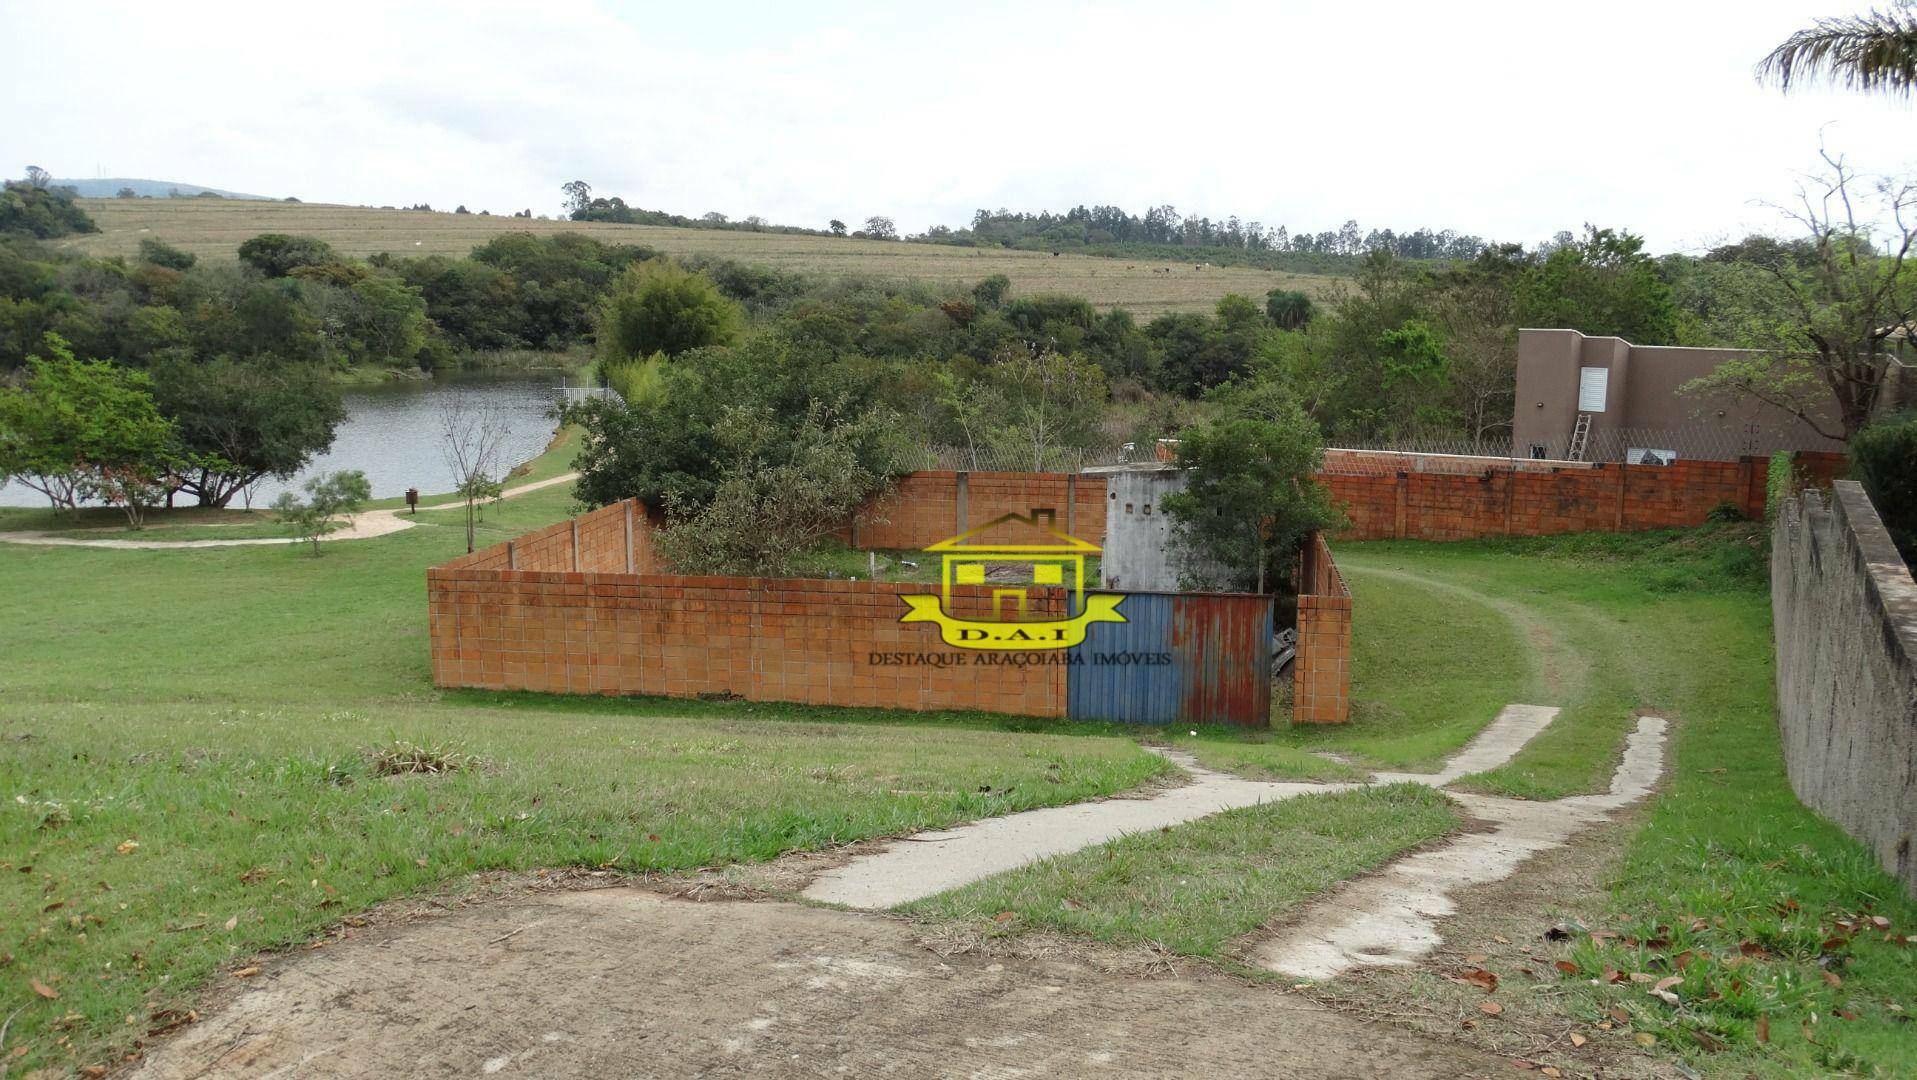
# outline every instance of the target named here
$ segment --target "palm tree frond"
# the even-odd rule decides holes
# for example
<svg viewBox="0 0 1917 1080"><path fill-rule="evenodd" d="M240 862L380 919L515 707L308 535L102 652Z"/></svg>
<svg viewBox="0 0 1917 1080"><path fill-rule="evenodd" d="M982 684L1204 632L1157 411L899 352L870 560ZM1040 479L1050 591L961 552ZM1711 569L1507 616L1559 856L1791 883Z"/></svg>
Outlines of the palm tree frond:
<svg viewBox="0 0 1917 1080"><path fill-rule="evenodd" d="M1757 66L1758 79L1788 91L1820 77L1828 77L1834 84L1860 91L1881 91L1908 97L1917 86L1917 13L1902 4L1887 12L1872 10L1864 15L1818 20L1813 27L1792 35Z"/></svg>

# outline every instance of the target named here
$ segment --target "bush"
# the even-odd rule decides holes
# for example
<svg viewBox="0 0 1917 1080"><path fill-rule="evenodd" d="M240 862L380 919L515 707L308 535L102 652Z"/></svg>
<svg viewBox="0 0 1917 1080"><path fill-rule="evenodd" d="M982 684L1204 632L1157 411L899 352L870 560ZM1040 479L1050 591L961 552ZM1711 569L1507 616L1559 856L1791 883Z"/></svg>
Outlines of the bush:
<svg viewBox="0 0 1917 1080"><path fill-rule="evenodd" d="M1789 451L1778 451L1771 456L1768 464L1765 507L1765 519L1772 522L1780 512L1784 501L1796 494L1798 488L1794 466L1794 454Z"/></svg>
<svg viewBox="0 0 1917 1080"><path fill-rule="evenodd" d="M624 362L662 352L668 356L707 346L730 344L738 338L745 318L739 305L722 295L714 281L702 274L691 272L666 259L656 258L629 268L598 308L598 341L604 359Z"/></svg>
<svg viewBox="0 0 1917 1080"><path fill-rule="evenodd" d="M139 250L141 260L154 265L183 272L193 267L197 262L197 257L160 240L149 237L140 241Z"/></svg>
<svg viewBox="0 0 1917 1080"><path fill-rule="evenodd" d="M284 492L272 506L282 523L287 525L296 539L311 541L314 556L320 555L319 542L325 535L343 526L337 517L354 512L370 497L370 485L362 472L347 470L311 478L302 486L308 497L304 501L291 492Z"/></svg>
<svg viewBox="0 0 1917 1080"><path fill-rule="evenodd" d="M662 380L662 370L665 360L662 352L648 358L606 362L603 367L605 383L628 402L644 402L660 391Z"/></svg>
<svg viewBox="0 0 1917 1080"><path fill-rule="evenodd" d="M337 253L325 242L316 238L273 233L256 235L242 243L238 249L238 259L269 277L283 277L302 267L317 266L340 261Z"/></svg>
<svg viewBox="0 0 1917 1080"><path fill-rule="evenodd" d="M1906 412L1888 418L1859 432L1849 443L1853 472L1863 484L1892 538L1908 562L1917 558L1917 412Z"/></svg>
<svg viewBox="0 0 1917 1080"><path fill-rule="evenodd" d="M1735 503L1727 500L1717 504L1707 511L1706 520L1713 523L1734 523L1750 520L1742 508Z"/></svg>

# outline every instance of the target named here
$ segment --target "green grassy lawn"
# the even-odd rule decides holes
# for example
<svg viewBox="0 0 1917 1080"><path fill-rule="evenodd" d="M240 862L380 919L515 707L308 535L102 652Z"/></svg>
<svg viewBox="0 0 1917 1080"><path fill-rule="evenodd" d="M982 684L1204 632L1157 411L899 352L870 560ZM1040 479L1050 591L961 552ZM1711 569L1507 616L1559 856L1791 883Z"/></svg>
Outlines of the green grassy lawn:
<svg viewBox="0 0 1917 1080"><path fill-rule="evenodd" d="M0 507L0 531L84 532L87 536L132 535L124 512L115 507L88 507L73 511L48 507ZM238 528L259 524L265 515L237 508L225 509L183 506L170 510L160 508L148 513L149 528Z"/></svg>
<svg viewBox="0 0 1917 1080"><path fill-rule="evenodd" d="M7 1038L20 1070L108 1062L237 958L297 943L374 902L454 886L476 870L566 866L667 870L742 861L1125 790L1166 771L1136 740L1172 741L1209 765L1261 776L1348 779L1355 771L1314 753L1331 749L1364 764L1427 768L1463 744L1511 700L1564 706L1562 717L1510 764L1465 782L1481 790L1546 799L1605 787L1626 730L1640 711L1674 719L1670 774L1618 869L1609 926L1641 943L1539 945L1578 970L1536 978L1569 1022L1594 1023L1614 1006L1698 1068L1731 1074L1917 1070L1917 949L1883 938L1917 931L1917 910L1847 837L1797 804L1783 778L1771 701L1772 670L1761 542L1750 529L1451 545L1340 544L1336 552L1357 593L1354 722L1342 728L1154 731L973 714L924 716L760 705L435 691L428 678L423 569L465 550L462 512L440 508L385 539L324 545L151 552L0 546L0 1017L19 1011ZM1298 798L1122 840L924 901L916 910L1001 932L1046 928L1224 958L1245 935L1339 880L1455 827L1443 797L1414 787ZM572 508L567 484L488 507L478 542L490 543L560 518ZM444 775L381 776L375 749L398 741L441 751L466 767ZM1687 963L1680 1008L1665 1007L1630 984L1590 986L1606 967L1661 975ZM534 469L564 470L550 453Z"/></svg>
<svg viewBox="0 0 1917 1080"><path fill-rule="evenodd" d="M1763 543L1754 527L1729 526L1695 531L1436 545L1385 543L1338 545L1336 554L1359 596L1354 695L1374 701L1405 694L1411 673L1386 662L1385 649L1416 655L1483 611L1504 612L1534 636L1528 649L1484 653L1470 640L1449 640L1454 660L1495 684L1521 686L1524 700L1564 706L1561 716L1507 766L1460 782L1463 787L1536 799L1604 788L1634 716L1644 712L1675 720L1665 782L1614 876L1608 928L1637 943L1573 941L1549 950L1578 970L1542 976L1541 990L1579 1023L1611 1022L1608 1009L1624 1009L1630 1027L1713 1075L1917 1075L1917 936L1917 908L1859 844L1797 802L1785 779L1773 703L1774 668ZM1675 1009L1628 980L1593 987L1606 971L1684 977ZM1305 733L1305 742L1373 754L1364 709L1347 731ZM1453 617L1407 624L1390 611L1440 597ZM1413 717L1430 714L1410 696Z"/></svg>
<svg viewBox="0 0 1917 1080"><path fill-rule="evenodd" d="M1367 764L1428 768L1465 743L1510 700L1563 706L1561 716L1507 766L1461 781L1459 787L1544 800L1606 788L1626 733L1641 713L1674 720L1666 776L1642 827L1622 853L1597 928L1620 936L1535 946L1575 970L1505 971L1506 982L1571 1026L1625 1028L1710 1076L1917 1075L1917 908L1859 844L1797 802L1786 783L1775 725L1769 608L1762 537L1753 526L1727 526L1693 531L1458 544L1339 544L1335 552L1357 595L1353 723L1235 738L1221 731L1176 738L1208 765L1254 774L1341 779L1309 750L1332 749ZM1247 935L1331 883L1444 831L1448 811L1437 793L1370 789L1243 810L1082 851L920 902L912 911L961 920L995 936L1040 928L1230 960ZM1629 976L1681 976L1676 1008L1653 998Z"/></svg>
<svg viewBox="0 0 1917 1080"><path fill-rule="evenodd" d="M1333 886L1455 828L1459 821L1448 799L1433 789L1412 783L1305 796L1233 810L1171 828L1138 833L1068 855L1049 859L908 905L909 913L960 920L993 937L1042 929L1073 933L1116 944L1147 944L1191 956L1216 958L1230 953L1238 939Z"/></svg>
<svg viewBox="0 0 1917 1080"><path fill-rule="evenodd" d="M291 546L150 552L7 546L0 551L0 925L0 1018L17 1011L6 1044L28 1050L9 1064L21 1071L109 1062L238 956L306 941L329 923L384 899L429 892L484 869L578 866L628 872L725 864L1106 794L1140 785L1168 768L1128 739L1010 731L1042 724L979 716L923 724L917 716L712 703L551 698L527 708L529 695L444 694L429 685L423 569L465 550L458 512L420 514L420 526L385 538L325 545L319 558ZM484 543L562 517L572 500L562 484L488 509ZM472 765L444 776L379 776L372 750L398 740L444 750Z"/></svg>

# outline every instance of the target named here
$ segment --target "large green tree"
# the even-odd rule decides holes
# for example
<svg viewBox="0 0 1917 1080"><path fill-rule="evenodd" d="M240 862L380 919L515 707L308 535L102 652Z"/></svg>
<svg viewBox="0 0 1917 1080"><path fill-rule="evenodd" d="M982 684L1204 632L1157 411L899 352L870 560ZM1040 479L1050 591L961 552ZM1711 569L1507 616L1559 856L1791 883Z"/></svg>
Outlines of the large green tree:
<svg viewBox="0 0 1917 1080"><path fill-rule="evenodd" d="M346 417L338 387L324 369L315 364L253 364L222 357L206 361L174 358L154 367L156 394L162 411L173 420L183 457L178 486L208 506L226 506L236 495L267 476L290 478L333 444L335 428Z"/></svg>
<svg viewBox="0 0 1917 1080"><path fill-rule="evenodd" d="M864 412L847 418L816 402L796 424L774 416L762 406L728 408L714 432L723 452L721 473L711 499L701 504L675 498L666 504L667 524L659 537L660 552L681 573L768 576L789 575L797 558L812 549L890 480L889 472L866 451L872 440L890 440L895 417L883 412Z"/></svg>
<svg viewBox="0 0 1917 1080"><path fill-rule="evenodd" d="M1163 497L1161 507L1174 521L1174 536L1186 554L1185 584L1189 587L1250 589L1263 594L1271 584L1289 578L1301 544L1311 533L1334 524L1338 515L1313 475L1322 462L1323 444L1317 427L1295 403L1270 394L1248 395L1240 403L1253 406L1242 413L1235 410L1181 433L1176 460L1187 481L1183 490Z"/></svg>
<svg viewBox="0 0 1917 1080"><path fill-rule="evenodd" d="M75 203L72 188L50 186L42 178L30 176L28 180L6 182L0 193L0 235L14 234L47 239L82 233L98 232L97 224Z"/></svg>
<svg viewBox="0 0 1917 1080"><path fill-rule="evenodd" d="M77 359L63 339L50 334L45 343L46 356L29 356L24 384L0 389L0 476L11 476L46 496L55 508L76 508L80 499L101 492L103 478L130 481L134 476L156 478L162 471L172 443L173 427L155 405L147 375L106 361Z"/></svg>
<svg viewBox="0 0 1917 1080"><path fill-rule="evenodd" d="M697 348L731 344L744 329L743 313L738 304L721 294L712 279L661 257L630 267L598 307L598 341L603 359L625 362L662 352L669 357Z"/></svg>
<svg viewBox="0 0 1917 1080"><path fill-rule="evenodd" d="M274 233L255 235L239 245L238 256L241 262L256 269L266 276L275 278L288 276L298 269L339 262L340 258L335 250L323 240L313 237Z"/></svg>
<svg viewBox="0 0 1917 1080"><path fill-rule="evenodd" d="M895 424L878 422L877 416L891 413L879 400L883 373L818 343L767 332L735 346L696 349L663 366L657 392L634 402L599 398L568 410L568 419L580 424L585 433L576 463L581 476L574 493L585 504L597 507L635 496L655 507L675 506L689 513L711 502L735 453L721 435L726 416L740 409L768 418L784 437L761 434L754 443L756 458L769 468L785 464L800 445L797 427L813 415L829 426L845 425L862 468L875 473L894 473L907 454Z"/></svg>
<svg viewBox="0 0 1917 1080"><path fill-rule="evenodd" d="M1644 252L1642 238L1626 232L1587 225L1584 235L1555 245L1539 264L1514 279L1515 304L1520 326L1567 327L1592 335L1622 337L1640 345L1668 345L1676 341L1677 317L1670 290L1655 261Z"/></svg>

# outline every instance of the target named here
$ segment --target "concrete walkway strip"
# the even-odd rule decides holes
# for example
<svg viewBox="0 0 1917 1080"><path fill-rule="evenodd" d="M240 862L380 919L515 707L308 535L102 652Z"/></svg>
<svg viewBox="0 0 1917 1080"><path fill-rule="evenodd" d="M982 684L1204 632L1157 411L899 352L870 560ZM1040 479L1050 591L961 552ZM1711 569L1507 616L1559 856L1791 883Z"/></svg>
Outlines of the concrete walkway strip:
<svg viewBox="0 0 1917 1080"><path fill-rule="evenodd" d="M1532 739L1555 719L1560 710L1555 707L1511 704L1459 753L1448 760L1437 774L1379 773L1374 776L1376 782L1416 782L1440 788L1464 776L1496 768L1508 762Z"/></svg>
<svg viewBox="0 0 1917 1080"><path fill-rule="evenodd" d="M1342 790L1355 786L1249 781L1204 769L1183 754L1166 753L1192 776L1192 783L1143 799L1117 798L1023 812L988 819L944 831L920 833L820 875L801 895L810 900L866 909L884 909L927 897L1049 857L1067 854L1132 833L1183 823L1231 809L1313 793Z"/></svg>
<svg viewBox="0 0 1917 1080"><path fill-rule="evenodd" d="M1606 794L1570 797L1546 803L1461 794L1453 796L1471 813L1494 824L1491 832L1468 834L1442 847L1402 859L1375 876L1350 883L1294 916L1290 928L1262 944L1253 954L1261 966L1294 978L1325 981L1357 967L1413 964L1438 946L1437 920L1456 913L1455 895L1460 889L1509 878L1529 856L1566 844L1577 832L1603 821L1609 813L1647 796L1661 771L1667 722L1659 718L1641 717Z"/></svg>
<svg viewBox="0 0 1917 1080"><path fill-rule="evenodd" d="M1050 857L1067 854L1132 833L1188 822L1227 810L1306 795L1343 791L1359 785L1251 781L1204 769L1186 754L1160 751L1192 776L1191 784L1142 799L1119 798L1017 813L895 841L880 850L822 874L801 894L810 900L866 909L884 909L921 899ZM1437 774L1379 774L1372 782L1410 781L1434 786L1505 763L1557 715L1557 708L1513 704Z"/></svg>
<svg viewBox="0 0 1917 1080"><path fill-rule="evenodd" d="M49 546L95 548L122 550L168 550L280 545L305 541L294 537L170 541L156 540L102 539L57 536L41 531L0 532L0 542ZM346 526L321 537L322 542L367 539L387 535L413 527L414 521L397 508L362 511L345 517ZM578 473L569 473L506 489L499 498L510 498L575 480ZM423 507L428 510L449 509L450 505Z"/></svg>

